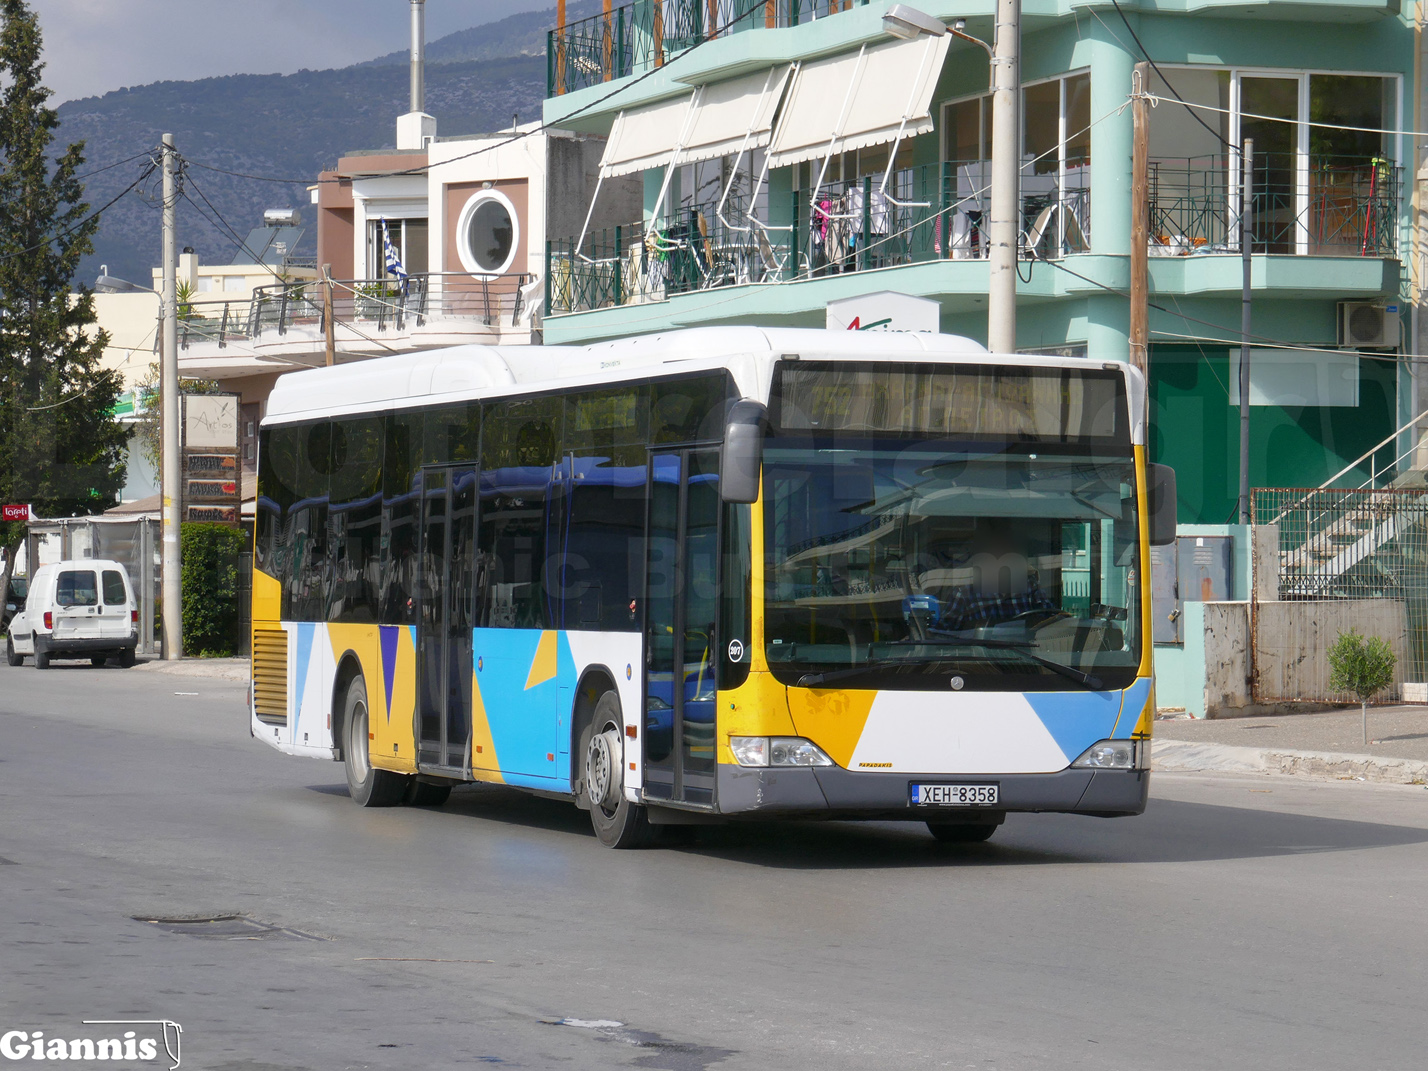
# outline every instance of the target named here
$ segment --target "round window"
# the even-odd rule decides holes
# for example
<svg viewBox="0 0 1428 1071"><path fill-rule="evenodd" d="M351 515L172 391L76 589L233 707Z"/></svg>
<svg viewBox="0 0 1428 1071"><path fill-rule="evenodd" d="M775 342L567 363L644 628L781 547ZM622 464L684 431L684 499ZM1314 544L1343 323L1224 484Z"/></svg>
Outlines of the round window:
<svg viewBox="0 0 1428 1071"><path fill-rule="evenodd" d="M460 254L468 271L486 274L499 274L509 269L516 249L517 227L512 204L503 196L493 191L488 191L472 199L463 211L458 230L462 238Z"/></svg>

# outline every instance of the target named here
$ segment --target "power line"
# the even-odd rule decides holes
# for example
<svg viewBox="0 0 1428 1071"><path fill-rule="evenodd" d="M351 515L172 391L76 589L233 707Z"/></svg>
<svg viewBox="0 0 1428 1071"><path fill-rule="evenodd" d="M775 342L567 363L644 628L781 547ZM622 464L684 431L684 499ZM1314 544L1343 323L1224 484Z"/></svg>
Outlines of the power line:
<svg viewBox="0 0 1428 1071"><path fill-rule="evenodd" d="M1121 20L1143 57L1178 101L1185 106L1190 115L1221 144L1233 152L1236 148L1217 131L1210 127L1190 106L1180 95L1151 57L1128 20L1117 0L1111 0ZM1142 86L1140 90L1145 91L1147 87Z"/></svg>
<svg viewBox="0 0 1428 1071"><path fill-rule="evenodd" d="M128 186L103 206L63 231L27 248L9 253L0 256L0 261L5 261L32 253L75 232L99 217L126 195L135 189L147 178L154 168L152 161L147 169Z"/></svg>
<svg viewBox="0 0 1428 1071"><path fill-rule="evenodd" d="M563 123L594 109L629 90L657 74L668 71L672 65L712 40L719 38L724 32L765 5L766 0L751 0L750 6L710 31L709 36L700 39L659 66L655 66L627 83L561 117ZM560 129L559 124L543 122L527 130L515 132L504 140L443 161L443 165L457 162L497 150L515 142L552 129ZM309 186L340 181L331 179L288 179L239 173L190 160L193 166L231 176L261 181ZM382 173L382 177L398 177L424 174L430 171L430 164L416 167Z"/></svg>

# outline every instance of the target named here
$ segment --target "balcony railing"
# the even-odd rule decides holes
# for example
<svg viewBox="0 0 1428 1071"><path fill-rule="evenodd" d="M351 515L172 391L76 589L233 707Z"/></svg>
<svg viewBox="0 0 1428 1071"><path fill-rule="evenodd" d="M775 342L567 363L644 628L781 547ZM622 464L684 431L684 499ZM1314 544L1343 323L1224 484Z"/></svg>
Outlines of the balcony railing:
<svg viewBox="0 0 1428 1071"><path fill-rule="evenodd" d="M394 278L333 281L333 323L350 326L360 331L406 331L434 320L468 320L491 326L502 324L516 325L525 311L524 289L533 277L522 272L486 278L459 273L410 274L404 283ZM269 334L286 335L290 329L307 329L321 334L326 328L323 312L323 281L307 280L254 288L251 298L240 300L199 300L182 303L179 310L180 348L214 342L220 350L232 343L255 340Z"/></svg>
<svg viewBox="0 0 1428 1071"><path fill-rule="evenodd" d="M547 97L556 96L658 67L675 55L701 41L746 30L799 25L868 4L869 0L642 0L550 30L547 45Z"/></svg>
<svg viewBox="0 0 1428 1071"><path fill-rule="evenodd" d="M1265 154L1256 158L1250 199L1251 249L1255 253L1379 257L1397 255L1403 169L1386 161L1358 158ZM1240 252L1241 163L1237 157L1214 156L1150 162L1150 230L1154 254L1179 255Z"/></svg>
<svg viewBox="0 0 1428 1071"><path fill-rule="evenodd" d="M806 191L793 191L787 217L793 225L773 226L749 218L746 203L732 197L720 213L717 203L686 205L663 227L635 224L590 233L578 251L573 240L548 243L547 314L558 314L653 301L692 291L747 284L791 281L943 259L986 258L990 167L986 161L948 162L897 171L883 193L881 176L824 185L815 205ZM1089 168L1068 168L1065 173L1022 177L1021 256L1045 259L1088 250L1090 229Z"/></svg>

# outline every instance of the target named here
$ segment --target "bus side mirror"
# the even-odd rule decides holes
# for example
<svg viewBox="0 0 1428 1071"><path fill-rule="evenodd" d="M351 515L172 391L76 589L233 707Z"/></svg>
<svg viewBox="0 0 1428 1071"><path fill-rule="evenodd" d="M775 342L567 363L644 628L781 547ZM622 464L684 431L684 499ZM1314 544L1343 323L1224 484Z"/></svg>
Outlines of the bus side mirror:
<svg viewBox="0 0 1428 1071"><path fill-rule="evenodd" d="M1147 464L1149 542L1153 546L1165 546L1173 544L1176 538L1177 511L1176 479L1174 470L1169 465Z"/></svg>
<svg viewBox="0 0 1428 1071"><path fill-rule="evenodd" d="M764 433L767 422L767 408L760 402L742 398L730 407L720 459L720 491L722 500L729 503L752 504L758 499L760 470Z"/></svg>

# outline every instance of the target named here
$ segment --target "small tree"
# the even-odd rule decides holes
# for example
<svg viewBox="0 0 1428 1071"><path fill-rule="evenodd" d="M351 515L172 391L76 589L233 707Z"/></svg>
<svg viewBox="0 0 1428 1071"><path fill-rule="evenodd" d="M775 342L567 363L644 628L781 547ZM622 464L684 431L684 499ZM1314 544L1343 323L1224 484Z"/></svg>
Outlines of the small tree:
<svg viewBox="0 0 1428 1071"><path fill-rule="evenodd" d="M1331 670L1330 688L1351 692L1359 698L1363 717L1363 743L1368 744L1367 721L1367 700L1392 683L1396 666L1396 657L1385 640L1377 636L1363 637L1353 628L1346 633L1340 633L1328 653Z"/></svg>

